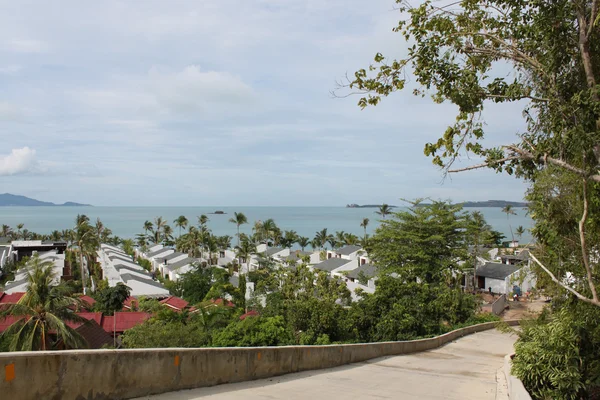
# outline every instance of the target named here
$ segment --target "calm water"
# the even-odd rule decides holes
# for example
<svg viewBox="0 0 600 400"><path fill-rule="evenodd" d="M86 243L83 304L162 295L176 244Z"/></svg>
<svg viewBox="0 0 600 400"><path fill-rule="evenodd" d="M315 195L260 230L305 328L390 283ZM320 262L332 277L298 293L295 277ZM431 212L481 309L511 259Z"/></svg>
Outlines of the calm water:
<svg viewBox="0 0 600 400"><path fill-rule="evenodd" d="M175 236L179 233L172 222L180 215L186 216L191 223L197 224L197 216L207 214L209 218L208 225L214 234L235 236L236 226L228 221L234 212L243 212L250 223L241 227L241 232L250 233L254 221L272 218L282 230L296 230L300 235L313 238L316 231L325 228L332 233L343 231L361 236L363 232L360 223L364 217L371 219L366 232L372 233L379 224L379 217L372 208L318 207L242 207L221 208L207 207L0 207L0 224L7 224L14 228L19 223L23 223L29 231L40 233L49 233L53 230L60 230L72 228L77 214L86 214L93 222L98 218L119 237L132 238L137 234L143 232L143 223L147 220L153 221L155 217L162 216L174 229ZM532 226L532 221L526 214L526 210L516 209L517 215L512 215L508 222L506 214L502 213L500 208L466 208L467 211L481 211L490 225L510 239L509 221L514 230L520 225L527 229ZM225 215L208 215L218 209L224 211ZM527 232L522 238L522 242L531 240Z"/></svg>

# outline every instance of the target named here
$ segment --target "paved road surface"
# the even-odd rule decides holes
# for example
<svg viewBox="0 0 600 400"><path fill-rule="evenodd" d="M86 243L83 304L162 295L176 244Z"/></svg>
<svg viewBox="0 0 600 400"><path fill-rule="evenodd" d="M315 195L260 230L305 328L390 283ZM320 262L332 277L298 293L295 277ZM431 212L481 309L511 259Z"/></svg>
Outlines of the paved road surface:
<svg viewBox="0 0 600 400"><path fill-rule="evenodd" d="M190 400L203 398L216 399L314 399L400 399L404 400L429 399L493 400L508 399L504 377L502 370L504 356L512 351L516 336L490 330L464 337L454 342L435 350L408 355L387 357L330 369L304 372L266 379L170 393L148 397L144 399L165 400Z"/></svg>

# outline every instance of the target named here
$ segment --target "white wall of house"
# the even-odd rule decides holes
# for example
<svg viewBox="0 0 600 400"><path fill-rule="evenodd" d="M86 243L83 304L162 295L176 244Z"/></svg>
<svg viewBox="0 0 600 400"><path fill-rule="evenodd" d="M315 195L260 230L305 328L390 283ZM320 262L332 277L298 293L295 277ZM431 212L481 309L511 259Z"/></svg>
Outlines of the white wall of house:
<svg viewBox="0 0 600 400"><path fill-rule="evenodd" d="M527 266L512 274L506 278L507 288L507 292L511 292L514 285L519 286L523 294L524 293L529 291L536 286L537 281L535 275L531 271L530 267ZM520 282L522 277L522 283Z"/></svg>
<svg viewBox="0 0 600 400"><path fill-rule="evenodd" d="M485 277L485 290L487 291L491 287L492 292L495 293L506 294L507 292L507 287L506 280L497 279Z"/></svg>

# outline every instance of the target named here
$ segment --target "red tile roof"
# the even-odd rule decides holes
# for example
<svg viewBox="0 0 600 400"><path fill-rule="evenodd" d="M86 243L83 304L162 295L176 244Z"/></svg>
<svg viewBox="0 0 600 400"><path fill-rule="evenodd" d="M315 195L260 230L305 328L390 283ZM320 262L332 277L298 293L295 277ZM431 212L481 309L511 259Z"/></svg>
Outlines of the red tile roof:
<svg viewBox="0 0 600 400"><path fill-rule="evenodd" d="M0 292L0 304L15 303L17 303L25 294L25 292L17 292L10 294L2 292L1 294Z"/></svg>
<svg viewBox="0 0 600 400"><path fill-rule="evenodd" d="M174 296L170 296L170 297L160 301L160 303L164 304L178 311L180 311L186 308L189 304L188 302L178 297Z"/></svg>
<svg viewBox="0 0 600 400"><path fill-rule="evenodd" d="M80 299L84 302L86 303L90 306L89 308L93 307L96 302L96 300L89 296L85 295L81 296L80 295Z"/></svg>
<svg viewBox="0 0 600 400"><path fill-rule="evenodd" d="M124 301L123 305L123 309L125 310L129 310L133 308L137 308L139 304L137 298L130 296Z"/></svg>
<svg viewBox="0 0 600 400"><path fill-rule="evenodd" d="M228 300L225 300L221 298L215 300L211 298L210 302L216 305L224 305L228 307L235 307L235 304L232 302Z"/></svg>
<svg viewBox="0 0 600 400"><path fill-rule="evenodd" d="M23 317L12 316L8 316L4 318L0 318L0 333L4 332L7 329L14 323Z"/></svg>
<svg viewBox="0 0 600 400"><path fill-rule="evenodd" d="M87 320L91 320L95 321L98 325L102 325L103 315L101 312L80 312L76 314L86 319ZM65 321L65 324L70 327L74 329L76 329L82 325L82 323L80 322Z"/></svg>
<svg viewBox="0 0 600 400"><path fill-rule="evenodd" d="M259 316L259 313L256 311L252 310L240 316L240 320L243 320L247 318L247 317L258 316Z"/></svg>
<svg viewBox="0 0 600 400"><path fill-rule="evenodd" d="M114 316L104 316L101 326L102 326L104 330L110 333L114 332L119 333L125 332L124 331L142 323L151 317L152 315L148 313L142 312L116 312Z"/></svg>

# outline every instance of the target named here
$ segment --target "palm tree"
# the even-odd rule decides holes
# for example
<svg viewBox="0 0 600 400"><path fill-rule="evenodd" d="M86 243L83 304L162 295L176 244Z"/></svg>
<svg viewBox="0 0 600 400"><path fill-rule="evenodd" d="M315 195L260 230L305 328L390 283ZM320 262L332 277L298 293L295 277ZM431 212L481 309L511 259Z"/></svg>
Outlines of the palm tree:
<svg viewBox="0 0 600 400"><path fill-rule="evenodd" d="M337 231L335 235L335 247L339 247L345 244L346 242L346 233L343 231Z"/></svg>
<svg viewBox="0 0 600 400"><path fill-rule="evenodd" d="M263 237L264 238L267 245L267 249L269 246L269 240L274 240L275 235L278 229L278 228L274 220L270 218L266 220L262 223L262 227Z"/></svg>
<svg viewBox="0 0 600 400"><path fill-rule="evenodd" d="M176 225L175 226L179 228L179 233L178 238L181 237L181 231L182 227L184 229L186 228L188 224L188 220L185 216L181 215L176 219L172 222Z"/></svg>
<svg viewBox="0 0 600 400"><path fill-rule="evenodd" d="M84 258L86 258L97 250L97 244L95 234L95 230L89 223L89 218L84 215L77 215L76 220L75 234L74 241L78 246L82 287L85 294L86 282L86 275L84 265Z"/></svg>
<svg viewBox="0 0 600 400"><path fill-rule="evenodd" d="M296 231L292 230L290 231L285 231L283 236L280 240L282 246L286 248L291 248L298 240L298 235Z"/></svg>
<svg viewBox="0 0 600 400"><path fill-rule="evenodd" d="M382 216L382 217L384 220L387 214L388 216L391 212L391 208L387 203L386 205L385 203L380 206L379 211L376 211L375 213Z"/></svg>
<svg viewBox="0 0 600 400"><path fill-rule="evenodd" d="M22 223L20 223L16 225L17 227L17 239L20 239L21 237L21 232L24 226L24 224Z"/></svg>
<svg viewBox="0 0 600 400"><path fill-rule="evenodd" d="M0 235L0 236L5 237L7 237L11 235L12 234L12 230L10 226L5 224L3 224L1 228Z"/></svg>
<svg viewBox="0 0 600 400"><path fill-rule="evenodd" d="M194 226L190 226L188 233L183 236L181 242L181 246L180 250L187 252L190 257L196 258L201 255L201 250L200 248L203 242L202 233Z"/></svg>
<svg viewBox="0 0 600 400"><path fill-rule="evenodd" d="M516 230L515 232L517 236L518 236L520 240L525 232L525 228L524 230L523 226L519 226Z"/></svg>
<svg viewBox="0 0 600 400"><path fill-rule="evenodd" d="M236 224L237 228L238 246L239 248L240 244L240 227L242 224L246 224L248 223L247 218L243 213L234 212L234 216L233 217L229 219L229 222Z"/></svg>
<svg viewBox="0 0 600 400"><path fill-rule="evenodd" d="M329 234L328 235L327 228L325 228L320 231L316 232L316 234L314 240L317 245L318 245L319 249L319 250L323 250L328 241L333 240L333 235Z"/></svg>
<svg viewBox="0 0 600 400"><path fill-rule="evenodd" d="M367 231L366 231L370 220L368 219L370 218L363 218L363 219L360 225L364 230L364 236L366 239Z"/></svg>
<svg viewBox="0 0 600 400"><path fill-rule="evenodd" d="M165 224L163 227L163 244L166 245L172 245L172 241L173 237L172 235L173 231L171 227L171 226Z"/></svg>
<svg viewBox="0 0 600 400"><path fill-rule="evenodd" d="M49 334L54 333L58 341L62 341L68 348L79 348L86 347L85 339L64 322L85 322L86 320L76 314L74 310L80 309L83 304L79 298L73 296L72 289L63 282L55 284L56 278L53 273L53 264L49 262L42 262L36 254L29 262L27 275L28 287L24 296L16 303L5 303L0 310L0 321L9 316L19 318L2 334L2 338L7 338L10 351L23 351L46 350L51 341Z"/></svg>
<svg viewBox="0 0 600 400"><path fill-rule="evenodd" d="M509 216L512 215L516 215L516 213L513 209L513 206L511 205L506 205L502 210L503 213L506 213L507 217L507 221L509 221ZM510 222L509 223L509 228L511 232L512 241L513 247L515 242L514 237L514 236Z"/></svg>
<svg viewBox="0 0 600 400"><path fill-rule="evenodd" d="M310 243L310 239L306 237L300 236L297 240L298 245L300 246L302 251L304 251L306 246L307 247Z"/></svg>
<svg viewBox="0 0 600 400"><path fill-rule="evenodd" d="M154 243L157 244L161 243L161 233L166 225L167 225L166 220L165 220L161 217L156 217L154 221L154 230L153 235L154 233Z"/></svg>
<svg viewBox="0 0 600 400"><path fill-rule="evenodd" d="M149 231L153 231L153 223L147 220L144 223L143 228L146 235L148 235L148 233Z"/></svg>
<svg viewBox="0 0 600 400"><path fill-rule="evenodd" d="M249 240L242 240L240 245L236 247L236 254L238 259L241 266L241 260L243 257L246 261L247 272L249 272L251 255L256 252L256 246Z"/></svg>
<svg viewBox="0 0 600 400"><path fill-rule="evenodd" d="M209 219L206 215L202 214L202 215L198 217L198 223L201 227L205 227L209 220Z"/></svg>

